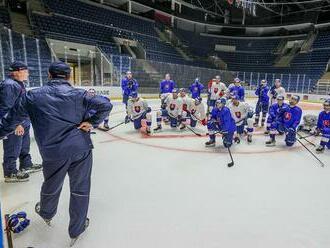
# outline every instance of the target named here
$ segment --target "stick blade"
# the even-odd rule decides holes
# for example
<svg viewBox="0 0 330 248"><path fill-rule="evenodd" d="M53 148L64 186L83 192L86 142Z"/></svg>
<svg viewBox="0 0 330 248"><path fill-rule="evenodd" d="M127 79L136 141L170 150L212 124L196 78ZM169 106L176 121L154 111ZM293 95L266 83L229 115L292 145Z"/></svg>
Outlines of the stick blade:
<svg viewBox="0 0 330 248"><path fill-rule="evenodd" d="M229 167L229 168L233 166L234 166L234 162L231 162L226 165Z"/></svg>

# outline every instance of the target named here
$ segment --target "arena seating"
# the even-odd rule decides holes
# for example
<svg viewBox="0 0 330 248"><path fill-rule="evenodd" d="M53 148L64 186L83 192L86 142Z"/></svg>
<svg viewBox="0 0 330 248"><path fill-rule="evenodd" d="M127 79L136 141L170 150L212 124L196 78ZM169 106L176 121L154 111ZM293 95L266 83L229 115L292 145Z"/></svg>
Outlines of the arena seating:
<svg viewBox="0 0 330 248"><path fill-rule="evenodd" d="M194 61L185 60L172 45L161 41L155 28L158 24L153 21L131 15L99 4L76 0L69 1L55 0L42 0L49 14L35 12L31 13L31 23L35 33L39 37L40 59L43 77L43 81L46 81L46 71L51 59L50 51L44 38L48 37L98 46L101 50L114 64L119 73L127 72L133 60L126 56L121 56L120 51L114 41L114 37L124 38L137 41L146 49L147 60L154 61L153 65L161 73L167 71L177 71L179 81L192 81L196 76L203 77L209 73L202 69L198 70L191 68L192 74L186 66L191 65L200 67L215 68L205 59L211 55L216 55L226 63L229 71L243 79L256 85L258 80L266 77L269 82L276 78L282 78L285 86L291 81L290 86L299 91L305 90L308 85L312 87L323 74L327 65L330 55L330 31L319 31L310 51L306 53L298 53L291 62L289 67L274 67L275 62L279 55L274 53L283 39L279 38L258 39L246 38L242 39L238 38L221 37L201 35L185 30L174 29L175 34L187 47L190 53L197 58L202 58ZM40 80L39 71L39 64L36 39L26 38L27 61L31 69L31 85L38 85ZM12 34L14 58L24 60L24 56L22 36L14 32ZM5 31L1 37L4 53L4 61L6 66L10 64L11 54L8 35ZM0 22L10 27L10 20L8 12L5 8L0 8ZM215 51L215 45L235 46L235 51ZM204 75L193 75L202 72L203 70Z"/></svg>
<svg viewBox="0 0 330 248"><path fill-rule="evenodd" d="M4 25L5 26L10 28L11 26L11 21L9 13L7 9L2 7L0 7L0 23Z"/></svg>
<svg viewBox="0 0 330 248"><path fill-rule="evenodd" d="M26 51L26 57L30 72L29 81L31 87L40 85L39 62L37 48L37 40L33 38L25 37ZM47 44L45 40L39 40L40 62L41 69L42 75L42 81L43 83L47 82L47 75L48 68L51 62L51 56L50 51ZM9 34L7 30L1 33L1 39L3 51L3 56L5 71L5 73L8 73L8 69L11 62L11 50L9 40ZM12 32L13 51L14 59L15 60L25 61L23 42L22 35L14 32Z"/></svg>
<svg viewBox="0 0 330 248"><path fill-rule="evenodd" d="M113 42L113 37L119 37L138 41L146 50L149 57L160 61L173 62L177 63L185 61L172 46L163 42L159 41L158 37L140 34L133 31L129 31L108 26L97 23L81 20L75 18L58 15L48 15L32 14L32 20L35 26L35 30L41 35L50 35L60 37L65 36L75 36L77 39L82 38L88 40L94 40L94 43L103 42L109 43ZM167 58L173 57L173 61L169 61Z"/></svg>

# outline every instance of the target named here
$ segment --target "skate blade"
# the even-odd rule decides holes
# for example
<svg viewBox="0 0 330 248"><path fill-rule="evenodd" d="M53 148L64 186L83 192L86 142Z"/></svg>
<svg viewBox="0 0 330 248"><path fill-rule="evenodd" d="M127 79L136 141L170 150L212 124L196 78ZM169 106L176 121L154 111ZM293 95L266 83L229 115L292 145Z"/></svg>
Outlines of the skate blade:
<svg viewBox="0 0 330 248"><path fill-rule="evenodd" d="M89 226L89 220L87 217L85 224L85 230L78 236L74 238L71 238L70 245L70 247L73 247L78 239L84 234Z"/></svg>
<svg viewBox="0 0 330 248"><path fill-rule="evenodd" d="M36 173L42 171L43 168L41 168L39 169L25 170L23 171L26 173L30 175L31 174Z"/></svg>
<svg viewBox="0 0 330 248"><path fill-rule="evenodd" d="M7 183L19 183L28 182L29 180L29 178L25 179L18 179L20 180L16 179L5 179L4 182Z"/></svg>

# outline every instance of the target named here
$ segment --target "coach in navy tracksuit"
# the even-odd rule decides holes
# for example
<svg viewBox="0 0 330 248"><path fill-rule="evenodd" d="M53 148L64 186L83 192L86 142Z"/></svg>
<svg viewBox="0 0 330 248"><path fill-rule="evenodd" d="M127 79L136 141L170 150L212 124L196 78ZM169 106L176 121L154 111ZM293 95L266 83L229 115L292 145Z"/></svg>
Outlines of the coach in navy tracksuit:
<svg viewBox="0 0 330 248"><path fill-rule="evenodd" d="M43 161L43 167L44 181L41 189L40 202L36 207L37 212L47 223L55 216L62 187L66 174L68 174L70 179L70 217L69 234L71 238L76 238L85 230L88 210L90 189L90 183L92 164L92 153L93 145L90 136L90 130L94 127L98 126L109 114L112 108L111 103L100 96L93 96L82 89L73 88L68 81L70 77L70 67L66 64L62 62L53 62L49 69L49 73L50 81L44 86L27 92L25 97L22 97L19 107L12 111L2 122L0 126L0 137L13 130L16 123L26 116L26 112L30 117L36 139ZM88 119L84 119L85 115L92 110L96 110L95 114Z"/></svg>
<svg viewBox="0 0 330 248"><path fill-rule="evenodd" d="M33 164L31 160L30 151L30 122L29 118L25 118L22 122L17 124L13 133L8 135L6 139L4 139L3 144L4 155L3 156L3 167L5 182L21 182L29 180L29 173L30 173L42 170L41 165ZM25 94L25 87L24 83L28 78L29 75L27 66L23 63L18 61L12 63L9 69L10 73L10 76L0 83L0 122L17 103L21 97ZM16 162L19 157L19 170L17 170Z"/></svg>

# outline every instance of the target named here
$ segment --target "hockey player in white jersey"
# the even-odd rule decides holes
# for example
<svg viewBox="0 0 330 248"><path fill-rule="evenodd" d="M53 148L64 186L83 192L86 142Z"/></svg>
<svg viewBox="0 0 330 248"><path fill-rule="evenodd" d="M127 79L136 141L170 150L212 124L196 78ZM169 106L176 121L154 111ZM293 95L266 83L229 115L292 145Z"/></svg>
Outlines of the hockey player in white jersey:
<svg viewBox="0 0 330 248"><path fill-rule="evenodd" d="M169 94L165 99L163 108L157 112L157 126L154 130L154 131L158 131L162 129L162 125L161 124L162 118L165 118L169 120L170 124L171 127L174 128L178 127L179 123L181 122L182 114L182 99L179 97L177 89L173 89L172 94Z"/></svg>
<svg viewBox="0 0 330 248"><path fill-rule="evenodd" d="M234 137L234 141L237 143L240 143L240 138L246 131L247 133L247 139L248 143L252 143L253 125L253 109L248 103L239 101L239 97L236 95L232 95L231 98L232 99L231 103L229 103L228 107L235 122L237 130ZM245 127L247 127L246 129L245 131Z"/></svg>
<svg viewBox="0 0 330 248"><path fill-rule="evenodd" d="M194 99L190 98L187 103L187 107L182 113L182 125L180 129L185 129L186 125L190 125L192 127L196 127L198 120L201 124L205 126L207 123L206 115L205 111L205 107L202 101L202 97L198 97Z"/></svg>
<svg viewBox="0 0 330 248"><path fill-rule="evenodd" d="M224 95L227 90L227 88L225 84L221 82L220 77L221 76L216 76L216 77L215 81L213 81L209 89L209 100L210 98L208 105L208 112L210 113L214 107L217 100L224 96Z"/></svg>
<svg viewBox="0 0 330 248"><path fill-rule="evenodd" d="M268 95L269 95L271 103L271 105L277 102L277 96L283 96L285 99L286 92L284 88L282 86L281 80L276 78L274 84L269 91Z"/></svg>
<svg viewBox="0 0 330 248"><path fill-rule="evenodd" d="M125 122L126 124L132 121L136 130L141 129L143 120L146 120L147 127L146 128L146 133L150 135L150 130L152 122L151 108L148 105L147 101L142 98L138 96L137 92L132 92L128 101L127 110L127 115L125 118Z"/></svg>
<svg viewBox="0 0 330 248"><path fill-rule="evenodd" d="M185 111L186 111L188 104L192 100L187 94L185 89L183 88L182 87L179 91L179 97L182 101L182 110Z"/></svg>

